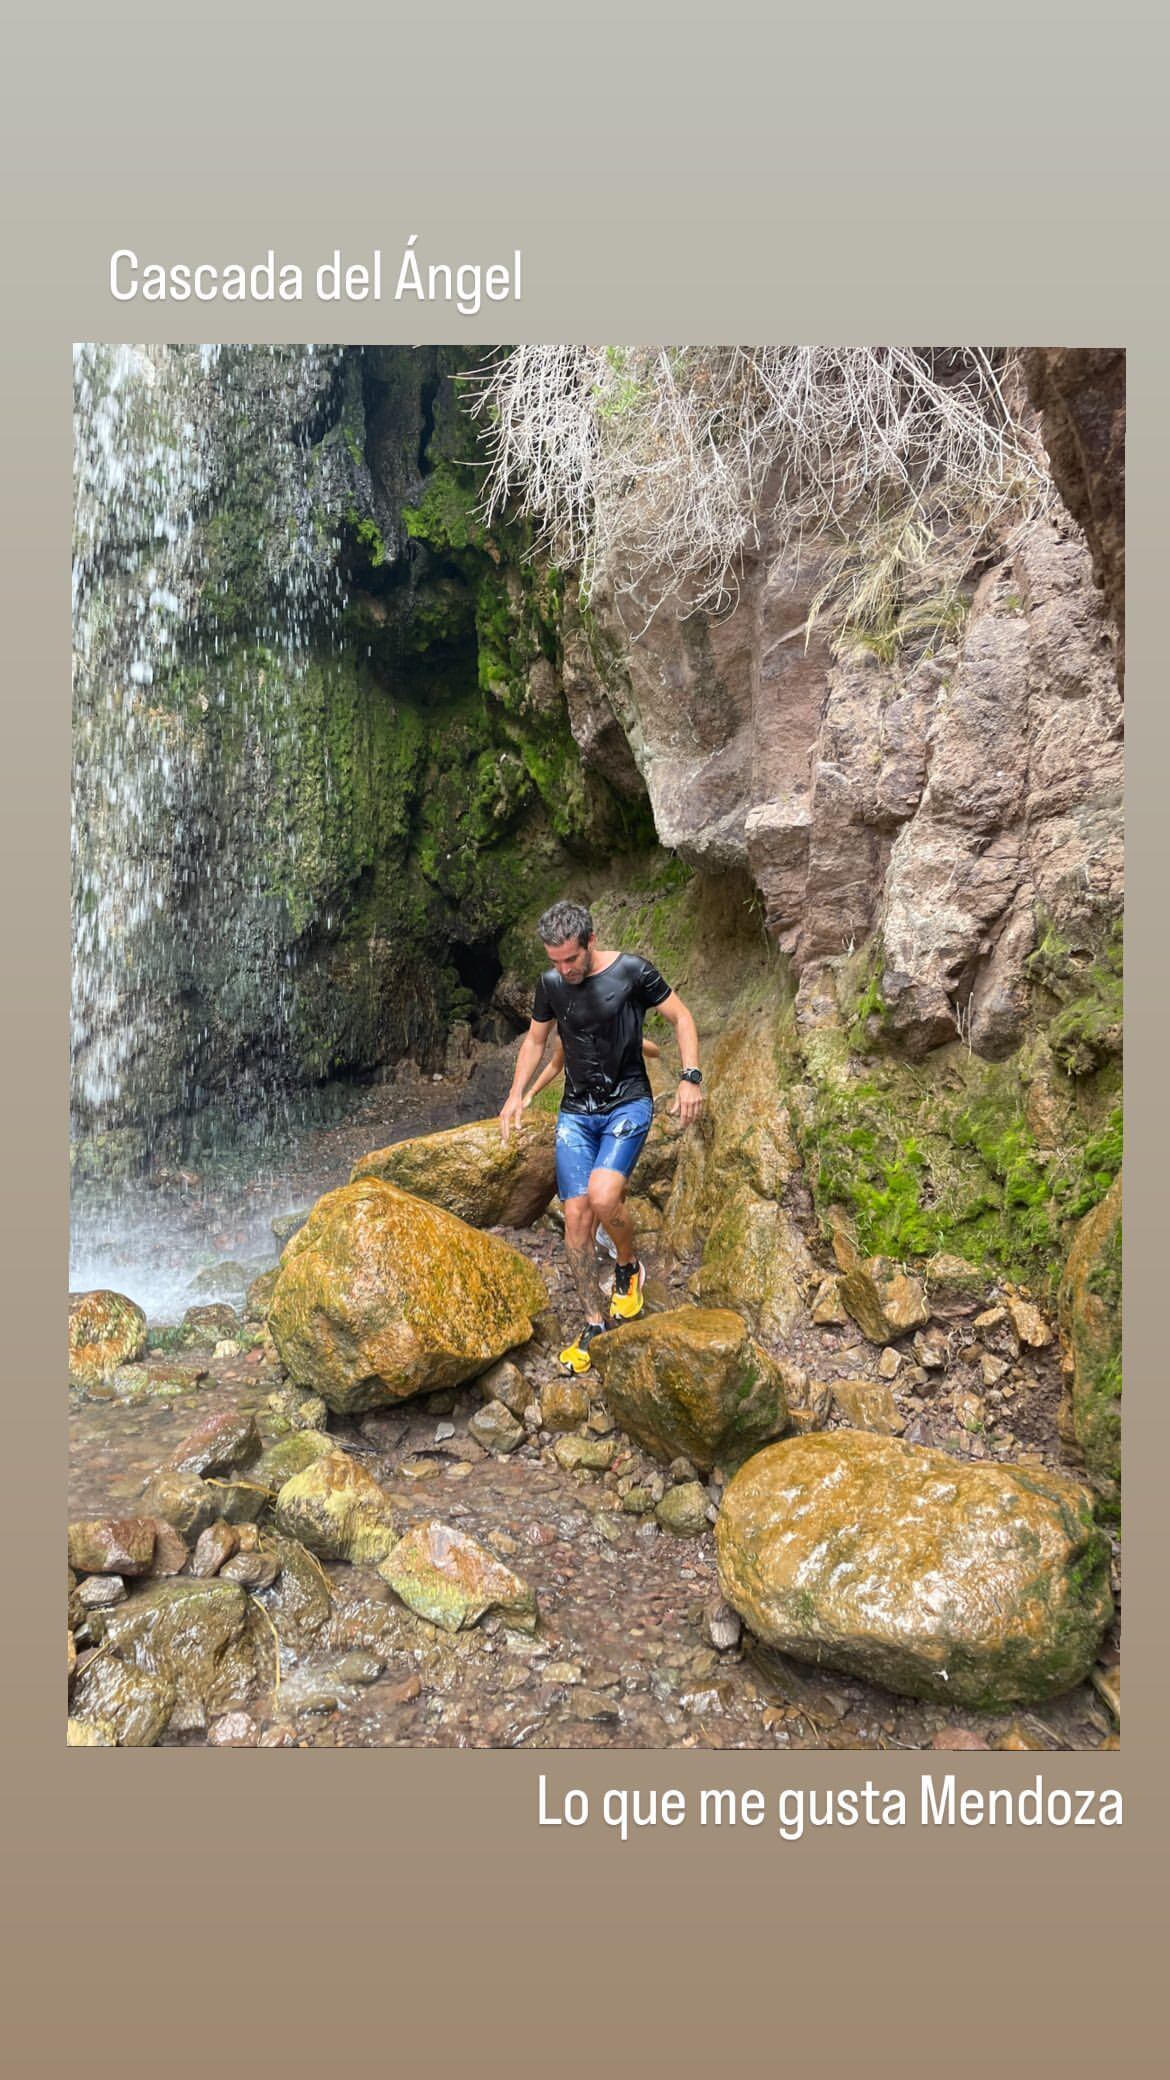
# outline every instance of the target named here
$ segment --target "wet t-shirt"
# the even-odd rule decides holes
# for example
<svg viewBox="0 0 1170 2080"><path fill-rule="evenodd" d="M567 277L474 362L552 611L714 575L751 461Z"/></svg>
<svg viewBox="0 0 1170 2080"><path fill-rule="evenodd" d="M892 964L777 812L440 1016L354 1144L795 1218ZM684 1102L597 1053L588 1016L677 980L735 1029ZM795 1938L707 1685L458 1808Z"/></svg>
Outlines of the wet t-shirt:
<svg viewBox="0 0 1170 2080"><path fill-rule="evenodd" d="M671 987L652 964L639 956L620 954L609 966L578 984L569 983L554 970L545 971L536 986L532 1018L541 1023L555 1019L565 1054L565 1084L561 1110L572 1113L606 1113L625 1103L652 1095L641 1046L644 1011L662 1003L671 993Z"/></svg>

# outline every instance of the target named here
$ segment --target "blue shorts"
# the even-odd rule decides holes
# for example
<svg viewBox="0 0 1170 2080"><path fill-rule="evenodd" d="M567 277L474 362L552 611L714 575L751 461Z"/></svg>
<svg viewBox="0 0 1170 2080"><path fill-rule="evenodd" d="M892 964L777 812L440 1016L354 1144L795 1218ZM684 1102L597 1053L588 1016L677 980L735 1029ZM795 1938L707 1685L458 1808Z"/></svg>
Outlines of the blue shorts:
<svg viewBox="0 0 1170 2080"><path fill-rule="evenodd" d="M593 1169L615 1170L628 1179L644 1144L653 1118L653 1101L649 1097L628 1102L604 1114L580 1114L561 1111L558 1115L555 1147L557 1192L562 1201L586 1195Z"/></svg>

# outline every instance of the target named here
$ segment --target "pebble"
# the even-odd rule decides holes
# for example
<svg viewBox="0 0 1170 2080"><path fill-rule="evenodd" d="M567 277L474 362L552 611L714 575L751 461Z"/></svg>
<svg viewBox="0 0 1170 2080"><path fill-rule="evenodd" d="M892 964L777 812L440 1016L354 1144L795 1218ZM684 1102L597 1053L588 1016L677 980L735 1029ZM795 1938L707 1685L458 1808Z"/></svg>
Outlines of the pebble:
<svg viewBox="0 0 1170 2080"><path fill-rule="evenodd" d="M266 1589L274 1583L281 1571L280 1563L273 1554L256 1551L240 1551L226 1559L219 1570L219 1578L229 1580L253 1591Z"/></svg>
<svg viewBox="0 0 1170 2080"><path fill-rule="evenodd" d="M104 1576L92 1576L82 1581L76 1593L82 1606L88 1610L111 1607L126 1599L127 1591L124 1579L116 1575Z"/></svg>
<svg viewBox="0 0 1170 2080"><path fill-rule="evenodd" d="M983 1736L970 1729L959 1726L944 1728L936 1733L931 1742L931 1748L938 1750L958 1751L975 1750L987 1750L990 1744Z"/></svg>
<svg viewBox="0 0 1170 2080"><path fill-rule="evenodd" d="M890 1346L886 1346L878 1359L877 1370L882 1379L891 1380L898 1374L902 1361L901 1353Z"/></svg>
<svg viewBox="0 0 1170 2080"><path fill-rule="evenodd" d="M234 1711L225 1714L212 1722L207 1731L207 1744L217 1746L252 1746L261 1744L262 1738L256 1723L249 1714L243 1711Z"/></svg>
<svg viewBox="0 0 1170 2080"><path fill-rule="evenodd" d="M725 1653L738 1645L742 1635L742 1622L738 1614L726 1604L722 1602L709 1607L706 1618L708 1636L716 1650Z"/></svg>

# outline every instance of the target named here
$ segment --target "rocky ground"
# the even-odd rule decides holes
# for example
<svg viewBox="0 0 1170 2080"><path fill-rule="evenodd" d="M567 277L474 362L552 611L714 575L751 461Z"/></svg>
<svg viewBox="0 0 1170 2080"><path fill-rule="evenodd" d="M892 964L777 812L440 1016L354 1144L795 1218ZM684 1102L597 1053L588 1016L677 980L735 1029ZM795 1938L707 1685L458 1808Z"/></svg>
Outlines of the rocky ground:
<svg viewBox="0 0 1170 2080"><path fill-rule="evenodd" d="M248 1644L248 1680L213 1679L169 1719L161 1744L554 1747L1094 1748L1117 1741L1119 1672L1116 1620L1090 1680L1035 1708L989 1713L915 1700L787 1658L755 1642L721 1600L711 1532L727 1473L651 1458L614 1425L598 1375L564 1381L555 1351L576 1325L554 1214L528 1229L495 1231L541 1271L552 1301L532 1340L477 1382L362 1414L328 1416L318 1398L290 1386L262 1321L212 1302L185 1329L153 1330L142 1357L72 1395L70 1515L74 1521L133 1520L158 1503L157 1475L170 1462L201 1463L181 1447L209 1418L254 1418L252 1458L203 1475L213 1521L188 1525L162 1584L116 1571L118 1556L71 1551L72 1711L104 1737L111 1663L121 1666L116 1616L155 1594L172 1603L186 1579L215 1588L220 1567L241 1580L248 1608L220 1659ZM1066 1466L1060 1347L1027 1293L992 1294L881 1345L866 1338L841 1304L838 1274L830 1264L782 1353L793 1426L801 1431L866 1429L933 1446L967 1462L1014 1461L1040 1468ZM400 1536L437 1517L535 1592L540 1621L532 1631L499 1608L454 1633L408 1606L370 1560L296 1559L287 1529L274 1528L262 1457L307 1436L340 1450L378 1486ZM651 1258L650 1309L685 1306L693 1265ZM369 1116L333 1131L333 1177L369 1138ZM319 1608L294 1610L294 1579ZM327 1149L319 1143L303 1175L319 1168Z"/></svg>

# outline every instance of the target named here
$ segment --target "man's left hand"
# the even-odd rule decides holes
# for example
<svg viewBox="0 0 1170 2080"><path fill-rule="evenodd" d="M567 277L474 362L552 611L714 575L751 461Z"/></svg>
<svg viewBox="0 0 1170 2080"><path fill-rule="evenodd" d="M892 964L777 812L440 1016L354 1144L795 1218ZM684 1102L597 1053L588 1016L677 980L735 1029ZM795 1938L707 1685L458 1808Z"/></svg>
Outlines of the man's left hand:
<svg viewBox="0 0 1170 2080"><path fill-rule="evenodd" d="M675 1102L670 1111L680 1118L684 1127L698 1119L703 1103L703 1092L699 1086L687 1080L683 1080L679 1083Z"/></svg>

